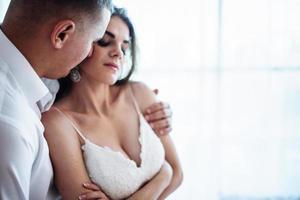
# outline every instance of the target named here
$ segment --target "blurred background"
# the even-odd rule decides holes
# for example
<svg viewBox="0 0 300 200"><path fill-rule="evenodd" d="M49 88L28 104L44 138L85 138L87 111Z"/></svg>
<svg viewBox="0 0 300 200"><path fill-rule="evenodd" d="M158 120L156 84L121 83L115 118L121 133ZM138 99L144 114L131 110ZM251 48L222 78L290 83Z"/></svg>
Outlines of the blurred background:
<svg viewBox="0 0 300 200"><path fill-rule="evenodd" d="M170 103L174 112L173 121L174 130L171 134L175 142L183 165L185 177L182 186L167 199L212 200L300 200L300 23L300 0L294 0L156 0L114 0L116 5L127 8L136 28L140 52L139 66L134 78L160 90L159 98ZM10 0L0 0L0 22L3 18Z"/></svg>

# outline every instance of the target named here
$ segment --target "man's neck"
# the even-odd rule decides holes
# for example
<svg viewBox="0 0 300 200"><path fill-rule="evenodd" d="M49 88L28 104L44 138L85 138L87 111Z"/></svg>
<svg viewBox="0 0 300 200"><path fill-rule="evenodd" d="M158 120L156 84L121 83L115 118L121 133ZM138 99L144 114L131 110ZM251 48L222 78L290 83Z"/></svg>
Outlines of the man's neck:
<svg viewBox="0 0 300 200"><path fill-rule="evenodd" d="M1 24L0 28L5 35L22 54L31 65L34 70L38 75L38 76L43 77L43 73L41 69L39 67L40 65L38 64L40 59L39 58L40 50L38 41L31 41L30 37L26 37L25 34L21 34L22 32L10 27L6 24ZM33 45L34 43L34 47L33 49Z"/></svg>

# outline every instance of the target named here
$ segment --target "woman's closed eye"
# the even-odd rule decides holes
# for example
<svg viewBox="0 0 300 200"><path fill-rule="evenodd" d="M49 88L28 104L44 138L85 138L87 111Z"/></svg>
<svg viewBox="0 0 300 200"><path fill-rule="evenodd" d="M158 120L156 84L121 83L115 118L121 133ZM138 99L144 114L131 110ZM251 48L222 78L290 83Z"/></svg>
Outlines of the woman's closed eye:
<svg viewBox="0 0 300 200"><path fill-rule="evenodd" d="M123 53L123 55L126 55L128 49L123 47L121 49Z"/></svg>
<svg viewBox="0 0 300 200"><path fill-rule="evenodd" d="M101 39L97 41L97 44L102 47L106 47L110 45L111 43L111 41L108 41L104 39ZM128 47L121 47L121 52L122 50L123 55L127 55L126 54L128 50Z"/></svg>
<svg viewBox="0 0 300 200"><path fill-rule="evenodd" d="M101 39L97 41L97 44L102 47L105 47L107 46L112 42L108 41L104 40L106 39Z"/></svg>
<svg viewBox="0 0 300 200"><path fill-rule="evenodd" d="M123 42L121 49L123 53L124 57L130 50L130 45L128 41L124 41L126 42Z"/></svg>

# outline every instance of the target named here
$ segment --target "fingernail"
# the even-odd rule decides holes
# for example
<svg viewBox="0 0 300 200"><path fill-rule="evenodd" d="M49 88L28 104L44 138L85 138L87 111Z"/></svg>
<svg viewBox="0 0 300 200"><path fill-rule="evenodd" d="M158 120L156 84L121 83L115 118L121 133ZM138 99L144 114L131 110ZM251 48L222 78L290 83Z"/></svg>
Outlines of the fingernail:
<svg viewBox="0 0 300 200"><path fill-rule="evenodd" d="M80 195L78 199L81 200L85 199L87 197L84 195Z"/></svg>
<svg viewBox="0 0 300 200"><path fill-rule="evenodd" d="M148 114L152 112L151 111L150 109L146 109L148 110L146 111Z"/></svg>

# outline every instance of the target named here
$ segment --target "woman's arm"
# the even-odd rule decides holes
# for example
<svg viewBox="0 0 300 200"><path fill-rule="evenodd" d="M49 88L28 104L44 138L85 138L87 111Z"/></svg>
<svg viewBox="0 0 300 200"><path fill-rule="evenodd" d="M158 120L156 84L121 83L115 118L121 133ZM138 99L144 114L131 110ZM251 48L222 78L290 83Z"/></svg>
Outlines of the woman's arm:
<svg viewBox="0 0 300 200"><path fill-rule="evenodd" d="M166 160L171 166L173 171L173 175L170 183L168 186L159 197L158 199L162 200L164 199L178 188L181 184L183 180L183 174L179 159L176 151L175 146L170 136L168 135L160 137L160 138L165 149L166 156Z"/></svg>
<svg viewBox="0 0 300 200"><path fill-rule="evenodd" d="M126 200L139 200L141 199L154 200L158 199L161 194L168 186L169 185L172 178L172 170L170 166L167 162L165 162L158 173L148 182L132 195Z"/></svg>
<svg viewBox="0 0 300 200"><path fill-rule="evenodd" d="M63 199L78 199L80 195L85 194L91 192L91 190L86 189L83 187L83 183L91 182L87 173L84 163L81 148L81 146L78 135L73 128L68 120L60 113L56 109L51 109L47 112L42 115L42 121L45 127L45 137L47 141L49 147L50 155L52 163L54 170L54 180L57 187ZM100 196L99 192L97 196Z"/></svg>
<svg viewBox="0 0 300 200"><path fill-rule="evenodd" d="M165 151L165 159L171 166L173 174L169 186L163 190L159 197L159 199L164 199L170 194L177 189L182 182L183 178L183 174L181 166L176 150L175 146L169 134L164 136L161 136L160 139L164 147ZM135 97L139 105L142 112L144 113L149 106L156 102L157 102L156 98L152 91L145 85L141 83L135 82L134 83L130 83L132 89Z"/></svg>
<svg viewBox="0 0 300 200"><path fill-rule="evenodd" d="M167 143L171 142L170 141L166 141L164 142L166 143L162 142L165 148L166 154L166 159L171 161L172 162L171 166L168 162L165 162L161 169L156 176L155 176L148 182L131 196L128 200L135 200L144 199L151 200L164 199L174 191L178 188L181 183L183 178L181 169L179 166L179 162L177 165L178 159L173 159L178 156L174 155L168 155L168 153L174 154L173 153L174 151L176 155L176 152L175 149L170 150L170 148ZM168 136L163 136L166 137ZM173 146L175 145L170 145Z"/></svg>

